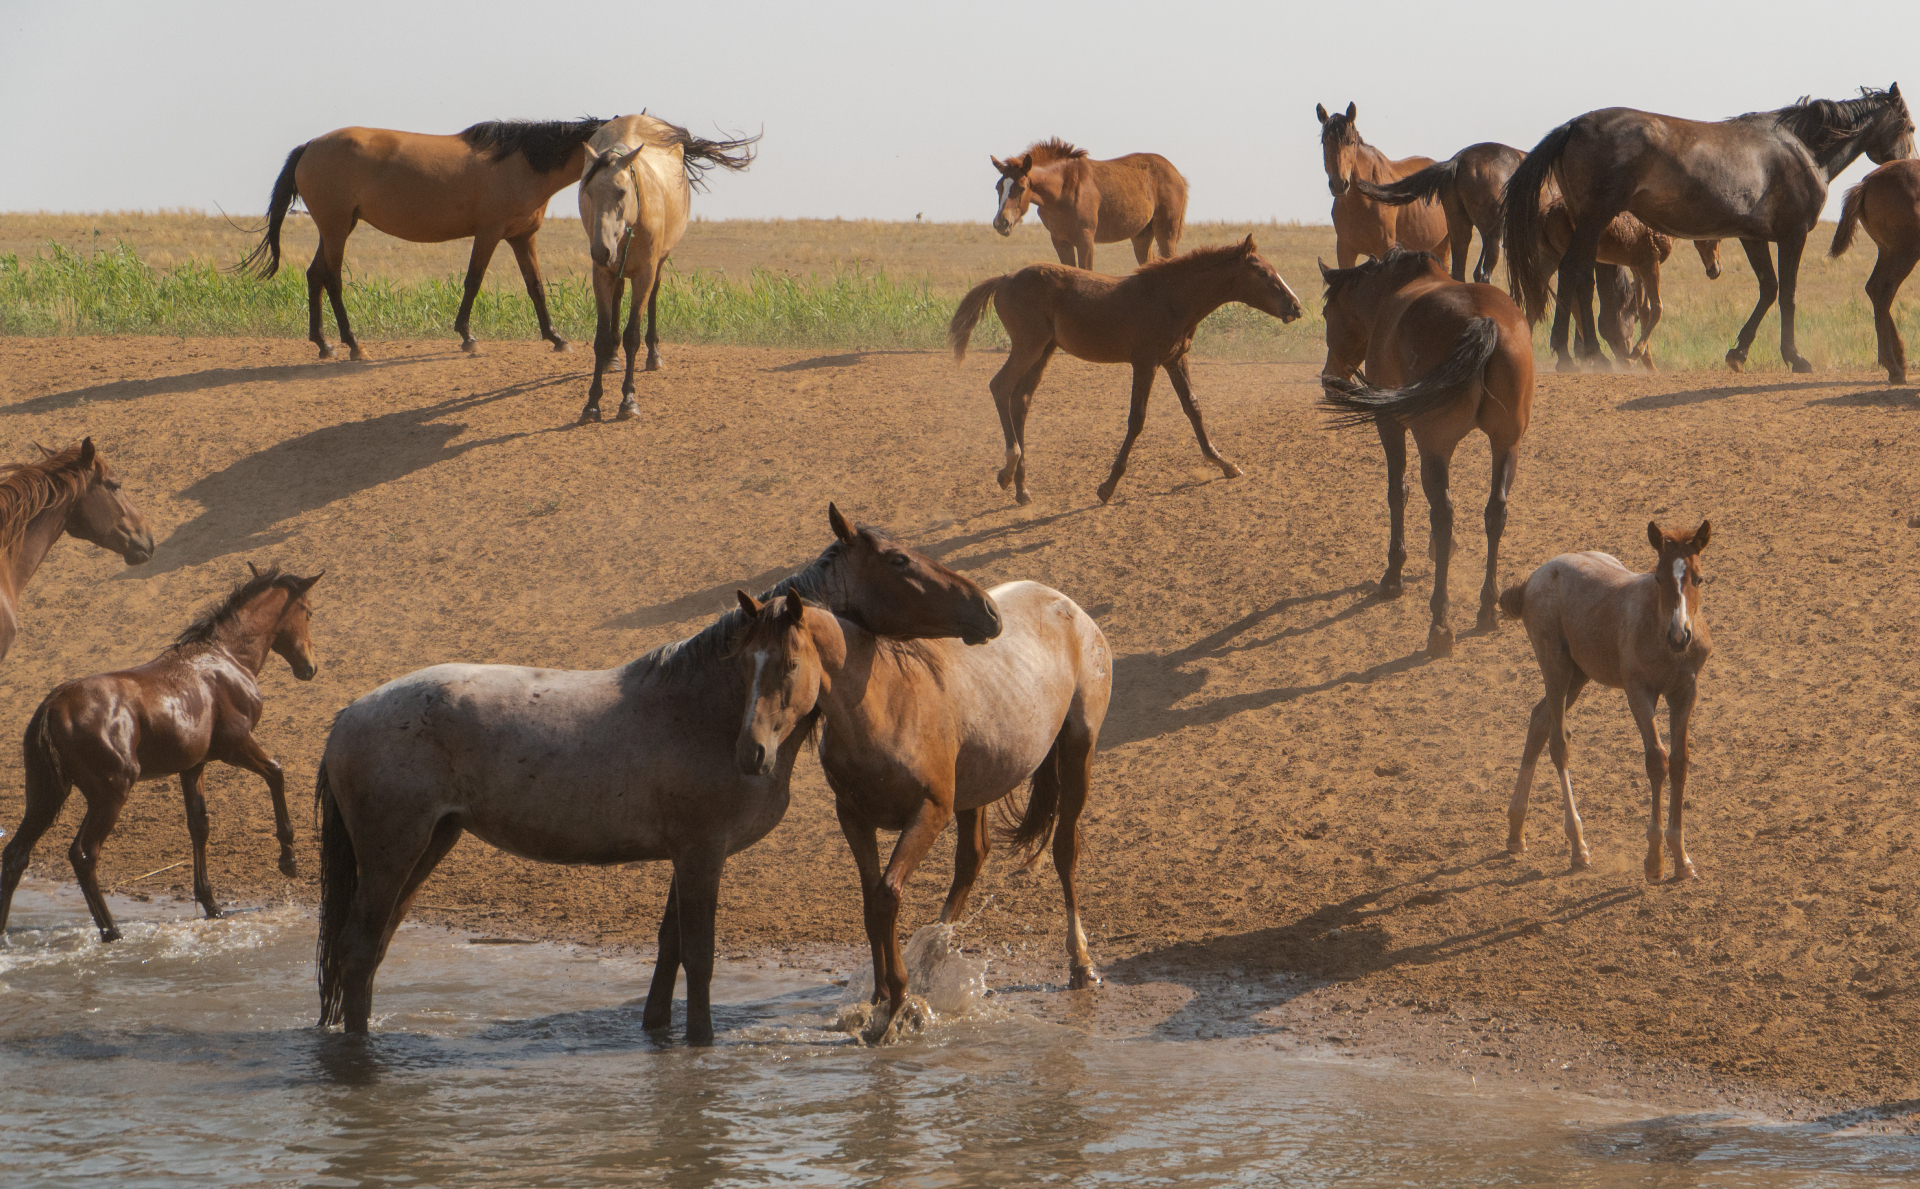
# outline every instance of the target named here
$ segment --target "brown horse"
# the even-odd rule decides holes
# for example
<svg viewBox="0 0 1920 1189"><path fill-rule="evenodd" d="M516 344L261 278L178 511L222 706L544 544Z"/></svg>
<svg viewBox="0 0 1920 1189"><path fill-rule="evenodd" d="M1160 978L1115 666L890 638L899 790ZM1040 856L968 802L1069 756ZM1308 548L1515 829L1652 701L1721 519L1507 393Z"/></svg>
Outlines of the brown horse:
<svg viewBox="0 0 1920 1189"><path fill-rule="evenodd" d="M688 222L692 189L712 165L739 172L752 162L755 137L717 142L694 137L685 129L644 113L608 120L589 140L578 194L582 223L588 237L596 306L595 366L588 399L579 419L582 424L600 420L603 377L617 347L624 344L626 368L617 420L637 416L635 360L640 343L639 318L644 293L647 312L646 371L658 370L657 298L666 258L684 234ZM627 283L632 282L633 308L623 336L618 325Z"/></svg>
<svg viewBox="0 0 1920 1189"><path fill-rule="evenodd" d="M1666 844L1677 880L1697 878L1685 849L1682 816L1688 766L1688 725L1696 698L1696 680L1713 647L1701 609L1702 579L1697 559L1710 539L1710 523L1703 521L1692 534L1673 533L1649 522L1648 539L1658 556L1653 572L1636 575L1609 554L1594 552L1561 555L1539 567L1525 582L1505 589L1498 602L1505 616L1523 621L1545 682L1545 695L1532 710L1521 765L1509 810L1508 852L1525 854L1524 826L1529 793L1541 749L1548 748L1559 781L1572 868L1585 869L1590 863L1568 773L1565 716L1588 681L1623 690L1642 739L1652 799L1644 877L1656 883L1662 875L1660 786L1671 778ZM1652 717L1662 696L1668 703L1672 755L1662 745Z"/></svg>
<svg viewBox="0 0 1920 1189"><path fill-rule="evenodd" d="M1394 160L1366 142L1356 130L1357 105L1350 103L1345 113L1330 115L1321 104L1315 107L1322 129L1323 158L1333 202L1332 219L1336 232L1336 256L1341 269L1353 266L1362 256L1382 257L1394 246L1433 253L1445 265L1451 250L1447 211L1431 197L1422 197L1409 206L1385 205L1368 197L1354 184L1360 180L1383 186L1435 165L1431 158L1416 157Z"/></svg>
<svg viewBox="0 0 1920 1189"><path fill-rule="evenodd" d="M1182 234L1187 198L1187 181L1164 156L1138 152L1109 160L1090 160L1087 151L1054 138L1033 144L1021 155L1004 160L989 156L1002 178L996 185L998 205L992 226L1005 237L1025 216L1031 204L1038 203L1040 220L1049 233L1061 264L1091 270L1095 244L1131 240L1138 263L1145 264L1156 241L1162 258L1173 255Z"/></svg>
<svg viewBox="0 0 1920 1189"><path fill-rule="evenodd" d="M1039 264L983 282L965 295L950 323L948 338L957 362L964 357L973 329L990 299L1012 342L1008 358L990 383L1005 438L1006 461L997 478L1003 489L1013 484L1019 504L1030 503L1024 471L1024 432L1034 393L1049 361L1058 347L1091 362L1132 364L1134 377L1127 432L1108 477L1097 490L1103 504L1111 499L1144 423L1156 368L1164 368L1192 425L1203 456L1229 478L1240 476L1240 469L1220 455L1210 441L1191 388L1187 356L1199 322L1220 306L1236 300L1288 323L1302 316L1302 306L1277 272L1259 255L1251 234L1241 244L1199 249L1168 260L1150 262L1128 277L1112 278L1058 265Z"/></svg>
<svg viewBox="0 0 1920 1189"><path fill-rule="evenodd" d="M154 540L143 519L88 437L77 445L54 453L42 447L43 461L0 465L0 660L4 658L21 629L17 606L22 591L62 533L122 555L129 566L146 563L154 552Z"/></svg>
<svg viewBox="0 0 1920 1189"><path fill-rule="evenodd" d="M1622 364L1641 359L1650 371L1657 368L1646 344L1661 317L1660 266L1671 255L1672 238L1652 231L1631 214L1621 212L1606 227L1596 252L1597 268L1605 273L1600 277L1598 334L1612 346ZM1573 221L1563 203L1554 203L1543 212L1544 238L1536 249L1544 258L1532 275L1543 280L1542 292L1527 291L1524 303L1530 325L1544 317L1549 294L1544 291L1544 278L1556 270L1572 239ZM1576 354L1604 366L1608 363L1592 341L1576 339ZM1625 341L1628 323L1639 322L1639 340L1630 348ZM1618 270L1627 269L1633 283L1625 283Z"/></svg>
<svg viewBox="0 0 1920 1189"><path fill-rule="evenodd" d="M1321 271L1328 287L1324 306L1329 354L1323 377L1325 406L1336 414L1335 425L1376 427L1387 458L1390 535L1388 567L1379 584L1380 595L1396 598L1403 590L1406 434L1411 429L1420 457L1420 479L1430 508L1430 552L1435 568L1427 651L1434 657L1451 655L1455 637L1448 623L1448 583L1454 520L1449 481L1450 460L1460 440L1477 427L1489 438L1493 475L1485 515L1487 563L1477 624L1482 631L1494 626L1498 550L1517 464L1517 446L1528 426L1534 390L1533 355L1529 327L1521 311L1496 287L1455 282L1431 255L1396 249L1384 258L1350 269ZM1345 380L1364 364L1368 384Z"/></svg>
<svg viewBox="0 0 1920 1189"><path fill-rule="evenodd" d="M1819 218L1831 179L1863 153L1878 163L1912 157L1914 125L1897 85L1884 92L1863 87L1862 98L1847 101L1807 100L1788 107L1709 124L1617 107L1589 112L1548 133L1515 171L1506 192L1504 236L1512 289L1516 296L1545 288L1540 257L1528 247L1541 241L1544 209L1556 185L1574 221L1573 237L1559 266L1558 303L1550 342L1564 372L1577 366L1567 350L1569 314L1577 315L1583 337L1593 340L1593 269L1598 243L1615 216L1628 210L1656 232L1697 241L1739 237L1756 274L1760 298L1725 360L1736 371L1743 368L1761 319L1779 295L1782 356L1797 373L1812 370L1794 346L1795 289L1806 237ZM1779 244L1778 279L1766 245Z"/></svg>
<svg viewBox="0 0 1920 1189"><path fill-rule="evenodd" d="M1001 837L1037 856L1052 833L1054 865L1065 897L1070 988L1081 989L1098 983L1079 918L1073 873L1079 850L1078 819L1088 797L1090 764L1111 695L1112 654L1101 630L1070 598L1034 582L1013 582L992 589L1005 628L993 642L975 649L933 639L910 653L891 648L861 627L789 596L762 604L740 592L741 607L754 618L741 647L754 675L739 743L743 770L793 736L817 713L826 720L819 753L859 875L875 976L873 1004L886 1003L889 1018L903 1006L909 985L896 927L905 885L948 822L957 817L956 868L940 921L957 921L990 847L985 810L1030 780L1032 788L1020 823ZM892 856L882 869L876 836L876 829L900 831Z"/></svg>
<svg viewBox="0 0 1920 1189"><path fill-rule="evenodd" d="M39 838L52 826L75 784L87 801L87 812L70 849L70 860L103 942L121 938L97 881L95 865L135 783L180 774L193 855L194 895L209 919L222 916L206 873L207 813L200 785L206 763L215 760L261 775L271 792L283 876L295 875L294 836L286 805L282 768L252 736L264 706L257 680L271 653L282 655L300 681L310 680L317 670L309 629L311 609L308 593L322 575L302 578L271 568L264 572L252 568L253 577L235 588L222 603L197 617L158 658L134 668L100 674L59 685L44 699L28 723L24 744L25 814L0 861L0 931L4 930L12 897Z"/></svg>
<svg viewBox="0 0 1920 1189"><path fill-rule="evenodd" d="M1438 200L1446 219L1453 280L1465 281L1466 255L1475 229L1481 235L1481 252L1474 266L1474 282L1488 283L1499 260L1500 204L1506 182L1525 155L1520 150L1495 142L1481 142L1461 150L1448 160L1421 169L1383 185L1364 178L1353 178L1353 185L1364 197L1382 205L1402 206L1421 201Z"/></svg>
<svg viewBox="0 0 1920 1189"><path fill-rule="evenodd" d="M279 270L283 221L296 196L304 200L320 239L308 273L310 335L324 360L335 353L323 334L320 293L327 290L340 337L354 361L366 358L350 328L343 300L343 264L346 240L360 221L402 240L431 243L473 237L462 302L454 324L466 352L479 350L469 328L471 310L497 245L505 239L515 254L544 339L563 352L569 345L552 327L535 244L551 196L578 179L585 142L604 122L592 118L568 122L492 121L476 124L453 136L356 127L338 129L292 149L272 189L265 238L241 264L265 280Z"/></svg>
<svg viewBox="0 0 1920 1189"><path fill-rule="evenodd" d="M609 670L581 672L499 665L442 664L401 677L360 698L339 714L327 741L316 790L323 816L319 958L321 1026L342 1021L350 1033L368 1030L375 973L417 890L465 832L520 857L542 862L604 865L646 860L671 861L674 876L660 927L658 956L642 1022L650 1030L668 1026L678 970L687 971L687 1039L700 1044L713 1038L710 990L715 951L715 916L724 861L776 827L788 806L790 776L806 731L797 732L744 773L738 761L739 720L754 676L739 649L747 619L736 609L689 638ZM993 600L975 583L871 529L854 530L830 507L836 541L807 569L773 588L827 601L832 609L892 638L953 635L983 643L1001 630Z"/></svg>
<svg viewBox="0 0 1920 1189"><path fill-rule="evenodd" d="M1873 305L1879 364L1887 369L1889 382L1899 384L1906 381L1905 347L1891 309L1900 287L1920 259L1920 162L1904 159L1881 166L1847 192L1830 252L1835 258L1847 251L1862 223L1880 251L1865 288Z"/></svg>

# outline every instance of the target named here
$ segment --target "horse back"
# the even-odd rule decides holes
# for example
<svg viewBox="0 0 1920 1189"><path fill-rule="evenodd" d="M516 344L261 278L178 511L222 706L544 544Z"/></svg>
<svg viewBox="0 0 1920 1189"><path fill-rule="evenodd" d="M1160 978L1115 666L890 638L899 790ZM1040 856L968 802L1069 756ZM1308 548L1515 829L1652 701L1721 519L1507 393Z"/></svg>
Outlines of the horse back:
<svg viewBox="0 0 1920 1189"><path fill-rule="evenodd" d="M1622 688L1631 680L1661 689L1683 668L1696 672L1706 655L1704 619L1700 619L1702 643L1682 654L1673 654L1662 638L1656 583L1652 574L1634 572L1608 553L1593 551L1560 555L1539 566L1525 583L1521 618L1543 669L1565 654L1593 681L1610 688Z"/></svg>
<svg viewBox="0 0 1920 1189"><path fill-rule="evenodd" d="M1133 153L1114 159L1088 162L1089 175L1099 192L1098 221L1094 240L1103 243L1131 239L1152 227L1159 216L1176 225L1183 224L1187 190L1185 179L1165 157L1151 153Z"/></svg>
<svg viewBox="0 0 1920 1189"><path fill-rule="evenodd" d="M497 161L472 149L461 137L348 126L309 141L295 169L296 188L324 234L345 235L356 217L391 235L415 242L436 242L467 237L486 227L499 227L514 235L529 219L536 228L552 191L517 152Z"/></svg>

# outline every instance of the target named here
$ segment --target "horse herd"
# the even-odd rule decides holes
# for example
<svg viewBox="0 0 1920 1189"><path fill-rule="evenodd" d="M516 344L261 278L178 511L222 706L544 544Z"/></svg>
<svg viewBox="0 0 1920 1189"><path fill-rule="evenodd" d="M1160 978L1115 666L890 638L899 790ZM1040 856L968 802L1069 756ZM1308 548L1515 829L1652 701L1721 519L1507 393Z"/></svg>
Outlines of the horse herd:
<svg viewBox="0 0 1920 1189"><path fill-rule="evenodd" d="M673 872L643 1024L665 1027L679 971L688 975L687 1038L708 1041L719 879L725 861L779 824L801 747L814 738L860 878L880 1029L907 1001L897 920L905 884L951 818L960 838L942 921L956 919L996 838L1036 856L1049 843L1066 904L1069 986L1099 983L1078 915L1074 873L1093 755L1111 694L1112 654L1100 629L1068 596L1029 581L987 589L829 506L832 541L810 566L722 615L700 633L606 672L453 664L422 669L374 690L340 712L328 737L315 786L321 814L320 1023L368 1029L375 973L417 890L465 832L529 860L564 863L671 862ZM1391 537L1380 597L1402 593L1408 433L1419 451L1435 572L1427 653L1451 654L1447 575L1454 542L1448 466L1457 443L1477 427L1493 444L1487 561L1476 622L1522 621L1547 687L1533 711L1509 812L1508 850L1524 853L1527 799L1541 751L1555 764L1573 867L1589 862L1568 770L1564 715L1589 681L1623 690L1643 739L1652 798L1645 877L1694 878L1681 824L1695 678L1710 653L1699 562L1712 531L1646 528L1656 564L1639 574L1604 553L1563 554L1501 593L1497 553L1535 384L1531 330L1559 273L1553 345L1563 369L1570 317L1593 359L1595 268L1626 266L1640 279L1613 292L1644 316L1640 343L1619 355L1640 359L1658 311L1658 267L1676 237L1694 240L1713 273L1719 239L1740 238L1761 282L1761 300L1727 360L1738 369L1777 291L1784 359L1805 370L1793 346L1793 279L1831 178L1863 152L1884 165L1846 196L1836 255L1863 225L1882 251L1869 286L1889 378L1902 379L1905 354L1887 309L1920 254L1920 171L1912 157L1913 125L1897 87L1707 124L1615 108L1586 114L1550 132L1532 153L1481 143L1444 162L1388 159L1358 137L1355 108L1320 116L1340 267L1326 268L1324 406L1338 424L1376 427L1387 459ZM294 148L275 184L265 237L248 262L271 276L292 199L305 198L321 240L308 274L311 337L326 358L319 293L329 294L341 340L361 359L341 297L344 241L360 219L409 240L475 239L457 330L471 351L470 307L498 242L513 246L545 338L566 350L547 313L534 240L552 194L578 180L598 310L594 378L581 421L599 420L603 374L618 345L627 351L620 418L633 416L641 295L648 302L647 370L659 367L654 313L663 261L686 228L689 191L707 167L745 168L754 138L713 142L645 114L608 121L479 124L451 138L349 127ZM1305 311L1253 241L1178 254L1187 184L1165 158L1143 153L1104 162L1053 139L994 165L1003 234L1035 204L1061 258L983 282L963 298L948 331L957 358L991 302L1013 344L990 384L1006 442L999 484L1027 504L1024 433L1034 393L1055 350L1135 369L1128 431L1098 497L1111 499L1141 428L1156 371L1166 370L1209 463L1240 475L1208 438L1185 360L1199 321L1234 300L1289 322ZM26 815L0 860L0 930L33 848L77 785L89 806L69 856L103 940L119 937L96 877L97 857L134 783L180 773L193 847L195 897L210 918L221 914L206 875L201 770L214 759L260 774L270 785L283 874L295 872L281 768L251 736L262 709L256 678L275 652L305 681L315 674L310 577L258 569L149 664L61 684L41 703L25 731ZM144 563L154 539L90 439L0 477L0 658L16 632L13 599L62 532ZM1089 272L1095 243L1130 240L1141 268L1121 279ZM989 830L986 812L1024 783L1031 788L1019 820ZM1484 283L1504 247L1513 295ZM1474 284L1463 280L1473 230L1484 238ZM1652 719L1662 698L1668 705L1670 754ZM900 833L883 866L875 832ZM617 330L627 284L634 302L623 333ZM1777 285L1766 243L1780 243Z"/></svg>

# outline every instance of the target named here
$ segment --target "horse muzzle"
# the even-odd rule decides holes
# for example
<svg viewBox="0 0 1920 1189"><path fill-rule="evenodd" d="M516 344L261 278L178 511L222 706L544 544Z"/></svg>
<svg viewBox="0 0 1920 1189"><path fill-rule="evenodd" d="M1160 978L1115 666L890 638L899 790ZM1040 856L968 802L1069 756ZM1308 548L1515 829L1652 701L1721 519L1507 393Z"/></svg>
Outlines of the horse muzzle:
<svg viewBox="0 0 1920 1189"><path fill-rule="evenodd" d="M1331 195L1336 198L1343 197L1350 188L1350 182L1345 177L1330 177L1328 181L1328 188Z"/></svg>
<svg viewBox="0 0 1920 1189"><path fill-rule="evenodd" d="M1690 627L1683 630L1677 635L1669 631L1667 638L1668 645L1673 652L1680 653L1685 652L1692 642L1693 633Z"/></svg>
<svg viewBox="0 0 1920 1189"><path fill-rule="evenodd" d="M138 536L131 536L121 553L127 565L136 566L150 561L155 551L155 545L151 533L143 533Z"/></svg>
<svg viewBox="0 0 1920 1189"><path fill-rule="evenodd" d="M742 741L737 750L736 758L737 766L742 774L750 776L767 776L773 771L775 754L762 743L751 739Z"/></svg>
<svg viewBox="0 0 1920 1189"><path fill-rule="evenodd" d="M992 227L1003 236L1010 236L1012 228L1011 222L1003 215L997 215L993 221Z"/></svg>

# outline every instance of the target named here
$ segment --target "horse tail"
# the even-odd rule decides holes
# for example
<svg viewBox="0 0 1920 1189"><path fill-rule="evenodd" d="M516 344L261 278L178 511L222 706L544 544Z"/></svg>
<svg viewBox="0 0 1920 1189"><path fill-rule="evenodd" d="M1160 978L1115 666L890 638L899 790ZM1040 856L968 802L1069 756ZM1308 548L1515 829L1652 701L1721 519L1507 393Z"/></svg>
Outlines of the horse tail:
<svg viewBox="0 0 1920 1189"><path fill-rule="evenodd" d="M324 758L316 782L316 803L322 816L320 873L322 886L316 959L318 971L321 1028L341 1021L343 1012L345 954L342 945L342 935L350 915L357 888L357 858L353 842L332 790Z"/></svg>
<svg viewBox="0 0 1920 1189"><path fill-rule="evenodd" d="M1166 210L1167 248L1169 256L1175 254L1184 231L1184 218L1189 195L1189 185L1187 179L1176 169L1171 169L1170 188L1176 201Z"/></svg>
<svg viewBox="0 0 1920 1189"><path fill-rule="evenodd" d="M1412 419L1446 406L1478 389L1485 367L1499 345L1500 332L1497 322L1489 316L1471 319L1446 359L1412 384L1399 389L1382 389L1334 377L1323 377L1322 408L1334 414L1332 425L1342 428L1374 424L1379 417L1388 416Z"/></svg>
<svg viewBox="0 0 1920 1189"><path fill-rule="evenodd" d="M1543 264L1541 247L1546 238L1541 197L1575 131L1577 118L1549 132L1522 161L1506 183L1501 202L1502 236L1508 270L1510 293L1525 311L1530 323L1543 318L1550 296L1548 291L1549 271Z"/></svg>
<svg viewBox="0 0 1920 1189"><path fill-rule="evenodd" d="M1018 822L1013 824L1003 808L1003 817L995 832L998 839L1015 851L1023 865L1029 867L1038 861L1052 835L1058 815L1061 787L1059 772L1059 737L1055 742L1040 765L1032 774L1026 805Z"/></svg>
<svg viewBox="0 0 1920 1189"><path fill-rule="evenodd" d="M30 719L23 742L25 798L28 806L52 802L56 808L63 801L70 786L62 768L59 751L53 740L50 723L51 696L42 702Z"/></svg>
<svg viewBox="0 0 1920 1189"><path fill-rule="evenodd" d="M976 286L964 296L949 324L948 341L956 362L963 360L972 334L989 301L993 298L999 286L1008 278L1008 273L983 282Z"/></svg>
<svg viewBox="0 0 1920 1189"><path fill-rule="evenodd" d="M1526 582L1521 582L1508 587L1499 595L1498 604L1501 612L1505 618L1517 620L1523 616Z"/></svg>
<svg viewBox="0 0 1920 1189"><path fill-rule="evenodd" d="M704 189L704 175L709 168L716 166L735 172L746 170L757 156L753 146L761 139L761 134L742 138L714 141L687 134L681 144L683 155L683 170L689 185Z"/></svg>
<svg viewBox="0 0 1920 1189"><path fill-rule="evenodd" d="M297 195L296 168L307 144L302 144L291 150L274 184L268 210L268 225L262 241L237 265L238 271L252 271L261 279L270 279L278 271L281 257L281 234L286 215Z"/></svg>
<svg viewBox="0 0 1920 1189"><path fill-rule="evenodd" d="M1458 162L1456 157L1425 168L1385 186L1378 185L1368 180L1356 178L1354 184L1361 194L1371 200L1387 205L1399 206L1440 197L1443 190L1449 190L1454 184Z"/></svg>
<svg viewBox="0 0 1920 1189"><path fill-rule="evenodd" d="M1831 257L1839 257L1849 249L1855 236L1863 208L1865 181L1849 189L1844 196L1841 213L1829 253Z"/></svg>

